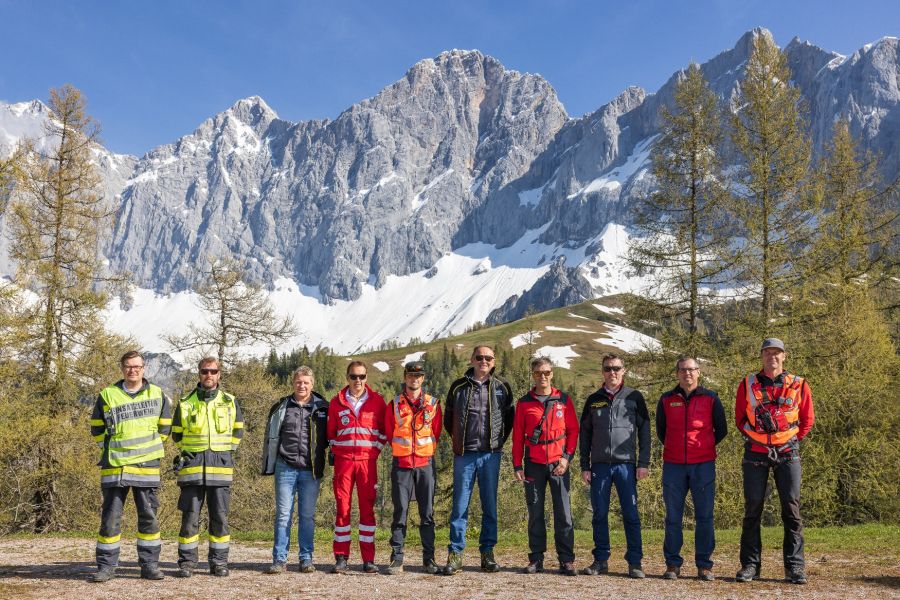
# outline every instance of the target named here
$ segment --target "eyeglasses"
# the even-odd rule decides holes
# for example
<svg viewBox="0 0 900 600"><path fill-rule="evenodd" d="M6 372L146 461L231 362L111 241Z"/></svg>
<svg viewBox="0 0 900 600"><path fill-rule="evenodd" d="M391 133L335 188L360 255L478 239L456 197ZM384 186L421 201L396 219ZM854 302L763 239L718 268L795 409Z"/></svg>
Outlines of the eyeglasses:
<svg viewBox="0 0 900 600"><path fill-rule="evenodd" d="M482 362L489 362L493 361L496 357L489 355L476 355L473 357L475 361Z"/></svg>
<svg viewBox="0 0 900 600"><path fill-rule="evenodd" d="M685 373L685 374L693 372L697 372L700 370L699 367L691 368L687 368L681 367L677 369L678 374L679 373Z"/></svg>
<svg viewBox="0 0 900 600"><path fill-rule="evenodd" d="M603 372L607 373L611 372L615 372L617 373L623 370L625 368L622 366L604 366L603 368Z"/></svg>
<svg viewBox="0 0 900 600"><path fill-rule="evenodd" d="M533 371L532 374L535 377L548 377L552 376L552 371L548 370L546 371Z"/></svg>
<svg viewBox="0 0 900 600"><path fill-rule="evenodd" d="M219 373L219 369L201 368L199 371L201 375L215 375Z"/></svg>
<svg viewBox="0 0 900 600"><path fill-rule="evenodd" d="M144 365L125 365L121 368L125 371L138 371L144 368Z"/></svg>
<svg viewBox="0 0 900 600"><path fill-rule="evenodd" d="M368 375L364 374L348 374L348 379L356 381L362 381L366 379Z"/></svg>

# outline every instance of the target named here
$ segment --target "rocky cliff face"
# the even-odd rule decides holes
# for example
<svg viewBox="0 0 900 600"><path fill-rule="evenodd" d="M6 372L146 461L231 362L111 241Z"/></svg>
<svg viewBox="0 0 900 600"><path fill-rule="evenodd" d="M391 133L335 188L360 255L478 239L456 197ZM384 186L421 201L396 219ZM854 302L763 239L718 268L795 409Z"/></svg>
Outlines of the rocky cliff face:
<svg viewBox="0 0 900 600"><path fill-rule="evenodd" d="M632 87L593 113L570 120L550 84L539 76L507 70L495 59L475 51L451 51L415 64L403 78L330 121L289 122L281 119L258 97L247 98L201 124L194 132L136 159L97 151L108 197L120 200L117 225L105 252L114 268L131 272L138 285L164 292L187 289L195 283L207 256L234 255L245 259L252 277L268 284L283 276L317 289L323 302L358 298L365 283L381 287L389 277L429 270L444 254L478 242L509 247L530 231L541 230L538 242L564 249L589 247L609 223L628 223L632 201L652 189L648 157L658 126L659 107L671 104L678 73L653 94ZM835 119L845 114L865 147L881 154L884 176L893 179L900 171L900 42L886 37L846 58L795 39L784 49L807 104L815 150L821 151ZM584 262L551 268L541 279L541 291L511 299L491 318L509 318L521 312L524 301L535 306L585 294L589 257ZM742 75L755 35L771 35L763 29L746 33L735 46L701 65L706 76L726 107ZM11 130L12 117L0 121L0 133Z"/></svg>

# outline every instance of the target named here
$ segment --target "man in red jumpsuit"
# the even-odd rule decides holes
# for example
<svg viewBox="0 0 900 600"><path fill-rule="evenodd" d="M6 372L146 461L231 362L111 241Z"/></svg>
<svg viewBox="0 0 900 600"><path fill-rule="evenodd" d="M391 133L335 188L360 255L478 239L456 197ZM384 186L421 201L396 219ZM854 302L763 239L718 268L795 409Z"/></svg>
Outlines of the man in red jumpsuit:
<svg viewBox="0 0 900 600"><path fill-rule="evenodd" d="M367 385L367 367L362 361L352 361L347 368L347 385L330 401L327 424L327 435L334 462L333 485L336 507L333 548L335 559L333 573L347 573L351 534L351 498L354 485L357 489L359 513L359 544L364 573L376 573L374 536L376 525L374 510L376 495L377 471L376 465L378 457L386 441L386 435L381 429L383 425L386 405L384 399Z"/></svg>

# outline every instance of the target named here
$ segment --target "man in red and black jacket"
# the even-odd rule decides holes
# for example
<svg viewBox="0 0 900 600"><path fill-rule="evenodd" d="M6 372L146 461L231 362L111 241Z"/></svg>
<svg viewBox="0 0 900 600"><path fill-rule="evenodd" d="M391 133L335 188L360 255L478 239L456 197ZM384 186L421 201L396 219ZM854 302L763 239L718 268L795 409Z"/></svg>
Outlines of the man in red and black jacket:
<svg viewBox="0 0 900 600"><path fill-rule="evenodd" d="M658 438L664 443L662 484L664 502L666 507L665 532L663 550L667 566L664 579L678 579L683 561L680 551L683 543L682 524L686 494L690 491L694 505L695 519L695 560L700 580L713 581L711 556L715 546L713 511L714 505L716 472L715 468L716 446L728 434L724 408L716 392L699 386L700 368L695 358L682 356L676 362L678 385L660 397L656 412L656 426Z"/></svg>
<svg viewBox="0 0 900 600"><path fill-rule="evenodd" d="M786 581L797 584L806 584L803 529L800 508L801 467L798 444L810 431L814 422L813 400L809 385L805 378L784 371L785 350L783 342L775 337L763 340L760 354L762 370L743 379L736 393L735 415L737 427L746 440L742 466L744 482L745 513L742 528L740 551L741 568L735 577L739 583L759 579L762 547L760 527L770 469L773 474L781 506L781 513L784 527L783 558Z"/></svg>
<svg viewBox="0 0 900 600"><path fill-rule="evenodd" d="M574 564L574 528L570 500L570 479L568 465L574 455L578 441L579 423L571 397L552 387L552 363L547 357L539 357L530 362L535 386L516 404L513 428L512 456L516 479L524 482L528 514L529 564L523 569L524 573L532 574L543 570L543 557L546 547L545 494L549 482L554 514L554 533L561 574L572 576L576 575Z"/></svg>

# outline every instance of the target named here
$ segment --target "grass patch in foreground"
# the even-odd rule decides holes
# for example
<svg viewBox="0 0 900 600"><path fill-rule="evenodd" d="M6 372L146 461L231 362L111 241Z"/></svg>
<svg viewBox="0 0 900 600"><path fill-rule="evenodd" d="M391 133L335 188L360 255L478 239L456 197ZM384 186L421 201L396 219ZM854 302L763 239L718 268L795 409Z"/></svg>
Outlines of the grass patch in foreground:
<svg viewBox="0 0 900 600"><path fill-rule="evenodd" d="M847 552L879 553L884 555L900 557L900 525L865 524L845 527L817 527L805 529L806 548L808 553ZM497 550L501 552L512 552L528 549L527 533L520 531L500 532ZM94 538L97 532L77 531L46 534L17 533L0 537L0 539ZM273 539L273 531L232 531L232 539L237 542L271 544ZM722 529L716 531L717 549L736 549L739 545L740 529ZM642 536L645 554L652 549L661 548L664 535L663 529L643 529ZM770 549L781 548L783 535L782 527L763 527L762 534L764 547ZM625 537L620 525L611 524L610 539L614 553L625 548ZM593 546L591 530L576 530L576 546L579 551L588 552ZM436 548L441 552L448 544L449 528L438 528L436 532ZM315 537L317 545L331 544L332 530L317 527ZM472 551L477 551L479 529L471 526L467 536L467 546ZM412 547L420 547L420 541L417 527L410 525L406 543ZM376 540L381 545L386 544L391 532L387 527L377 529ZM175 542L178 531L163 531L163 539L167 542ZM684 535L685 547L693 545L693 531L685 530ZM123 539L134 538L133 534L123 532ZM548 532L549 542L552 549L552 532ZM296 526L291 543L296 543Z"/></svg>

